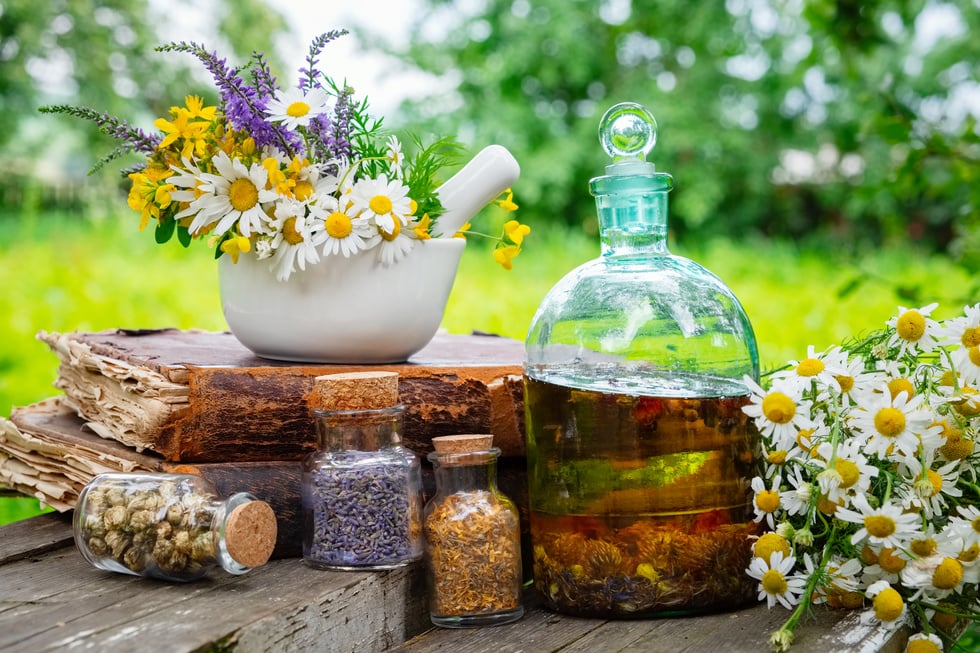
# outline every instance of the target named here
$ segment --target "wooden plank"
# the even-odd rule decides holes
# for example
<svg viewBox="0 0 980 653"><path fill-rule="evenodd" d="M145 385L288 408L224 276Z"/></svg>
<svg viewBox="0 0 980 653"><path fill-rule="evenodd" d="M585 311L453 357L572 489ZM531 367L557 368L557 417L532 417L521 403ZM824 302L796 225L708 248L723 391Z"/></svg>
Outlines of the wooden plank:
<svg viewBox="0 0 980 653"><path fill-rule="evenodd" d="M71 515L64 515L57 513L49 513L3 526L0 541L0 565L37 555L74 544L71 527Z"/></svg>
<svg viewBox="0 0 980 653"><path fill-rule="evenodd" d="M385 573L315 571L296 559L276 561L242 576L233 576L217 568L201 581L185 584L167 583L93 569L73 547L44 553L37 559L20 559L0 564L0 650L7 652L59 651L78 648L112 652L137 650L192 651L234 645L237 651L297 650L342 651L381 651L420 632L428 624L424 606L424 577L420 563ZM6 529L0 529L0 538L5 539Z"/></svg>
<svg viewBox="0 0 980 653"><path fill-rule="evenodd" d="M768 609L763 603L732 612L681 617L626 620L591 619L562 615L544 610L531 594L527 601L528 609L524 617L516 623L491 628L458 630L433 628L393 649L397 653L480 653L491 650L501 653L537 652L592 653L699 653L718 649L730 653L751 653L770 650L769 636L780 627L791 613L781 608ZM858 612L835 611L828 608L816 608L812 616L798 627L791 653L898 653L903 651L908 635L906 630L891 631L863 623Z"/></svg>

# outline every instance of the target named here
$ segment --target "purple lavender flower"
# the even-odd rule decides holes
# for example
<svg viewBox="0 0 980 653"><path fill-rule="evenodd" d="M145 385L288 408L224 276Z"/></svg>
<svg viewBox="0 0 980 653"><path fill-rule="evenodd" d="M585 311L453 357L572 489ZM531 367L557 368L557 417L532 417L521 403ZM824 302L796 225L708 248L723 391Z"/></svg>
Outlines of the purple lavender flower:
<svg viewBox="0 0 980 653"><path fill-rule="evenodd" d="M254 139L258 147L273 145L289 155L293 154L302 147L302 140L297 133L266 121L265 108L268 98L251 86L247 85L236 70L228 68L224 59L218 57L217 52L209 52L201 45L191 42L176 42L157 48L158 51L169 52L173 51L189 53L197 57L211 74L221 95L224 113L235 129L244 130Z"/></svg>

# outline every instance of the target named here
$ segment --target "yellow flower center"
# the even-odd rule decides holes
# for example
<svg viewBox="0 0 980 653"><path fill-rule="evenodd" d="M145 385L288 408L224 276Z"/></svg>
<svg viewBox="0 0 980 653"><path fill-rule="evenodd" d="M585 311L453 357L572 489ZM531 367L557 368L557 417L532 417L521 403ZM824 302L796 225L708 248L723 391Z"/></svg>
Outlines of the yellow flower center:
<svg viewBox="0 0 980 653"><path fill-rule="evenodd" d="M835 468L841 476L840 488L849 488L854 486L860 478L860 471L857 465L852 461L844 459L837 459L835 462Z"/></svg>
<svg viewBox="0 0 980 653"><path fill-rule="evenodd" d="M864 564L866 566L877 564L879 560L879 556L870 546L866 545L861 549L861 560Z"/></svg>
<svg viewBox="0 0 980 653"><path fill-rule="evenodd" d="M788 541L778 534L771 532L767 532L758 539L753 546L753 555L768 561L771 559L771 555L777 551L782 551L784 558L790 555L790 546Z"/></svg>
<svg viewBox="0 0 980 653"><path fill-rule="evenodd" d="M826 515L831 515L835 514L837 509L843 504L843 499L836 502L830 500L828 496L822 494L818 499L817 507L820 512Z"/></svg>
<svg viewBox="0 0 980 653"><path fill-rule="evenodd" d="M845 375L841 375L835 377L835 378L840 386L842 393L848 393L853 389L855 381L852 376Z"/></svg>
<svg viewBox="0 0 980 653"><path fill-rule="evenodd" d="M962 386L961 391L963 399L953 404L954 410L961 415L967 417L972 417L980 414L980 397L975 389L968 386Z"/></svg>
<svg viewBox="0 0 980 653"><path fill-rule="evenodd" d="M971 521L971 526L974 531L980 533L980 516L979 516Z"/></svg>
<svg viewBox="0 0 980 653"><path fill-rule="evenodd" d="M930 538L912 540L910 544L910 548L912 552L921 557L926 557L934 553L937 549L938 545L934 539Z"/></svg>
<svg viewBox="0 0 980 653"><path fill-rule="evenodd" d="M932 581L933 586L941 590L949 590L953 589L959 585L963 578L963 564L956 559L947 557L938 565L933 574Z"/></svg>
<svg viewBox="0 0 980 653"><path fill-rule="evenodd" d="M940 493L943 487L943 478L939 473L931 469L927 469L927 478L931 485L932 491L931 497Z"/></svg>
<svg viewBox="0 0 980 653"><path fill-rule="evenodd" d="M889 587L884 589L875 596L873 600L874 611L877 618L885 622L890 622L895 620L900 617L903 611L904 604L900 594L894 589Z"/></svg>
<svg viewBox="0 0 980 653"><path fill-rule="evenodd" d="M763 588L768 594L777 595L782 595L786 593L788 585L783 574L777 570L768 570L763 575L761 579L761 584Z"/></svg>
<svg viewBox="0 0 980 653"><path fill-rule="evenodd" d="M229 202L236 211L246 211L254 207L258 202L258 190L253 182L247 178L238 178L231 183L229 189Z"/></svg>
<svg viewBox="0 0 980 653"><path fill-rule="evenodd" d="M761 406L764 416L773 423L782 424L790 422L795 415L796 411L796 405L794 401L784 393L778 391L767 394L763 400Z"/></svg>
<svg viewBox="0 0 980 653"><path fill-rule="evenodd" d="M304 241L303 235L296 230L296 217L290 217L284 221L282 228L283 237L286 242L292 245L297 245Z"/></svg>
<svg viewBox="0 0 980 653"><path fill-rule="evenodd" d="M383 229L379 229L380 234L383 240L388 241L388 242L392 241L399 235L401 230L401 226L398 220L393 220L393 227L390 233Z"/></svg>
<svg viewBox="0 0 980 653"><path fill-rule="evenodd" d="M971 455L973 451L973 441L962 437L962 431L945 423L943 434L945 438L945 443L939 448L945 458L950 461L961 460Z"/></svg>
<svg viewBox="0 0 980 653"><path fill-rule="evenodd" d="M387 196L381 195L375 195L369 202L369 207L376 215L384 215L390 213L392 209L392 202Z"/></svg>
<svg viewBox="0 0 980 653"><path fill-rule="evenodd" d="M976 327L969 327L964 330L964 332L961 338L961 342L964 347L973 349L980 346L980 328Z"/></svg>
<svg viewBox="0 0 980 653"><path fill-rule="evenodd" d="M916 342L924 335L926 323L924 317L916 310L909 310L902 314L898 319L896 325L897 334L903 339L909 342Z"/></svg>
<svg viewBox="0 0 980 653"><path fill-rule="evenodd" d="M916 639L908 642L904 653L942 653L942 652L935 642L927 639Z"/></svg>
<svg viewBox="0 0 980 653"><path fill-rule="evenodd" d="M308 104L302 101L297 101L292 103L287 107L286 112L288 116L296 118L304 116L309 113L310 107Z"/></svg>
<svg viewBox="0 0 980 653"><path fill-rule="evenodd" d="M895 522L892 518L885 515L869 515L864 518L864 525L870 535L880 538L884 538L892 535L896 531L896 526Z"/></svg>
<svg viewBox="0 0 980 653"><path fill-rule="evenodd" d="M757 507L764 512L771 513L778 509L780 502L780 498L777 492L769 490L764 490L756 494L755 501Z"/></svg>
<svg viewBox="0 0 980 653"><path fill-rule="evenodd" d="M878 564L885 572L892 573L899 573L906 565L906 560L898 555L895 548L886 547L882 549L878 557Z"/></svg>
<svg viewBox="0 0 980 653"><path fill-rule="evenodd" d="M297 182L294 188L294 194L297 200L302 201L306 201L312 195L314 188L312 184L309 181L303 180Z"/></svg>
<svg viewBox="0 0 980 653"><path fill-rule="evenodd" d="M769 453L767 457L767 461L771 464L776 465L781 465L785 463L788 453L786 450L774 450Z"/></svg>
<svg viewBox="0 0 980 653"><path fill-rule="evenodd" d="M911 399L915 393L915 389L912 383L907 378L896 378L888 382L888 388L892 399L896 398L898 394L904 391L906 394L906 400Z"/></svg>
<svg viewBox="0 0 980 653"><path fill-rule="evenodd" d="M334 211L325 219L325 227L328 234L333 238L340 239L347 237L352 231L352 222L349 216L344 213L339 211Z"/></svg>
<svg viewBox="0 0 980 653"><path fill-rule="evenodd" d="M968 349L968 355L970 362L977 366L980 366L980 346L974 346Z"/></svg>
<svg viewBox="0 0 980 653"><path fill-rule="evenodd" d="M958 558L961 562L970 563L976 561L980 555L980 545L975 543L968 548L964 550L959 554Z"/></svg>
<svg viewBox="0 0 980 653"><path fill-rule="evenodd" d="M799 363L796 370L798 375L804 377L812 377L817 375L825 369L825 366L823 362L814 358L807 358Z"/></svg>
<svg viewBox="0 0 980 653"><path fill-rule="evenodd" d="M906 421L904 414L898 409L891 407L884 407L875 415L874 422L876 430L882 435L888 437L895 437L902 433L905 429Z"/></svg>

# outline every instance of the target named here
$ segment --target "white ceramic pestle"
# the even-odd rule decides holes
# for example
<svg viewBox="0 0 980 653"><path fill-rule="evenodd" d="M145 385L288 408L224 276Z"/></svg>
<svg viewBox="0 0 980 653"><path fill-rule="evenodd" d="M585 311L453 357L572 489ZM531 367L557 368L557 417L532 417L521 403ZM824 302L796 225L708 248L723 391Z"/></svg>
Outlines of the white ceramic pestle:
<svg viewBox="0 0 980 653"><path fill-rule="evenodd" d="M445 211L438 219L435 225L436 237L452 237L458 229L517 180L520 174L520 167L513 155L502 145L490 145L479 152L460 170L437 190Z"/></svg>

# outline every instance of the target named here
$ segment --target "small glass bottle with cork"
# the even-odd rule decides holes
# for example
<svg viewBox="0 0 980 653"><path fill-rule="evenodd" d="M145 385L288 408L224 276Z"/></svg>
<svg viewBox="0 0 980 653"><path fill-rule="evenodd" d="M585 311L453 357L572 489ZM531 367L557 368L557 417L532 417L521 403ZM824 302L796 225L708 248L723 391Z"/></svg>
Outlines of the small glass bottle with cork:
<svg viewBox="0 0 980 653"><path fill-rule="evenodd" d="M436 437L431 440L435 450L427 456L433 466L436 484L435 494L425 506L424 517L426 572L430 593L430 619L435 626L455 628L506 624L520 619L524 612L521 601L522 571L519 515L513 502L498 491L496 483L496 465L501 449L492 446L492 436L478 433Z"/></svg>
<svg viewBox="0 0 980 653"><path fill-rule="evenodd" d="M304 521L303 557L306 563L317 568L339 570L379 570L397 568L421 559L423 552L421 518L421 465L417 456L400 443L404 406L398 403L398 374L385 371L366 371L325 375L316 378L310 400L318 438L318 450L305 458L302 476L302 505Z"/></svg>
<svg viewBox="0 0 980 653"><path fill-rule="evenodd" d="M273 553L277 534L276 516L269 504L246 492L238 492L223 500L209 480L194 475L158 473L106 473L95 477L81 490L73 519L73 532L77 547L87 561L98 569L172 581L191 581L202 577L215 565L237 576L265 564Z"/></svg>

